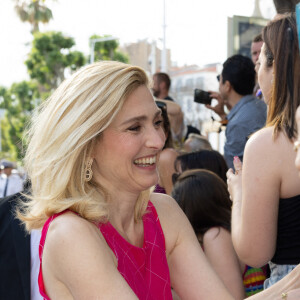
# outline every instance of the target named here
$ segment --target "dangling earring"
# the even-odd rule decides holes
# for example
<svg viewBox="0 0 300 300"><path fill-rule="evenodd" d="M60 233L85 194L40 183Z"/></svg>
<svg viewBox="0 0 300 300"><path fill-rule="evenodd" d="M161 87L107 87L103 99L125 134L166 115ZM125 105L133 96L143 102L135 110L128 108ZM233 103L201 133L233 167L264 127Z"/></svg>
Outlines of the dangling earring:
<svg viewBox="0 0 300 300"><path fill-rule="evenodd" d="M87 163L86 165L85 174L85 181L87 182L91 180L93 175L93 172L91 167L93 162L93 160L94 159L90 158Z"/></svg>

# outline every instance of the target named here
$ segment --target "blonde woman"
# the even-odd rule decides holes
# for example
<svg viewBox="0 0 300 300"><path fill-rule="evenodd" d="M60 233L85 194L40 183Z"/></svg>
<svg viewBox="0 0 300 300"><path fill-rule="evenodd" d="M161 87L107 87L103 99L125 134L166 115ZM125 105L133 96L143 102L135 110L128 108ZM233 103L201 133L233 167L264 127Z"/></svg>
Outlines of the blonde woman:
<svg viewBox="0 0 300 300"><path fill-rule="evenodd" d="M233 299L207 262L191 226L184 214L173 199L163 194L150 194L149 189L158 182L156 164L165 141L162 123L161 111L156 105L149 89L147 76L142 69L117 62L100 62L85 67L63 83L46 102L34 119L29 134L29 143L25 161L32 184L32 197L18 212L28 230L43 228L40 246L40 264L39 284L41 295L47 299L172 299L171 285L182 299Z"/></svg>

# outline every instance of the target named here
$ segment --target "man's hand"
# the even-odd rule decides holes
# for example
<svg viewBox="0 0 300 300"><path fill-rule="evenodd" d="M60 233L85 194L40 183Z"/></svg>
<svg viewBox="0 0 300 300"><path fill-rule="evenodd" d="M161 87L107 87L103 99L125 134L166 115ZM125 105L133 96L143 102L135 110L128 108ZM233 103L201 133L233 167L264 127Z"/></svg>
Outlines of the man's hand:
<svg viewBox="0 0 300 300"><path fill-rule="evenodd" d="M224 120L226 116L226 114L224 110L224 101L220 94L216 92L208 91L210 94L210 96L218 101L218 104L216 106L212 106L207 104L205 106L210 109L212 110L221 117L222 120Z"/></svg>

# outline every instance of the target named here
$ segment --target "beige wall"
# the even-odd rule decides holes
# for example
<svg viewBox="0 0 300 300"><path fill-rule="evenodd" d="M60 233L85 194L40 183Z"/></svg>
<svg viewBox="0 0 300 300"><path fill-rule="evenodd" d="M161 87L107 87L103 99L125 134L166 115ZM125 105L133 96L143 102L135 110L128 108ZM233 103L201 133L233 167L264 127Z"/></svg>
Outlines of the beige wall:
<svg viewBox="0 0 300 300"><path fill-rule="evenodd" d="M144 69L150 73L152 73L151 61L152 55L152 44L150 43L146 40L144 40L134 43L126 44L121 47L121 50L126 53L129 57L129 63L135 65L142 67ZM157 47L155 45L155 69L154 67L155 72L160 70L161 62L161 50ZM171 53L170 49L167 49L167 70L170 70L171 64Z"/></svg>

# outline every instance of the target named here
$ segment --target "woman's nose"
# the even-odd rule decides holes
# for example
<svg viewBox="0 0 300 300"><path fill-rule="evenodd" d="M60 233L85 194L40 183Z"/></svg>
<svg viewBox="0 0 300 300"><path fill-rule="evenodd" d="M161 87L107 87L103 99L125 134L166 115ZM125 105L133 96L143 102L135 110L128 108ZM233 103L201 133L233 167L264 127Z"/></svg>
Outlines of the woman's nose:
<svg viewBox="0 0 300 300"><path fill-rule="evenodd" d="M165 142L166 138L164 132L162 128L152 128L149 133L148 138L147 136L146 146L150 148L161 149L164 147Z"/></svg>

